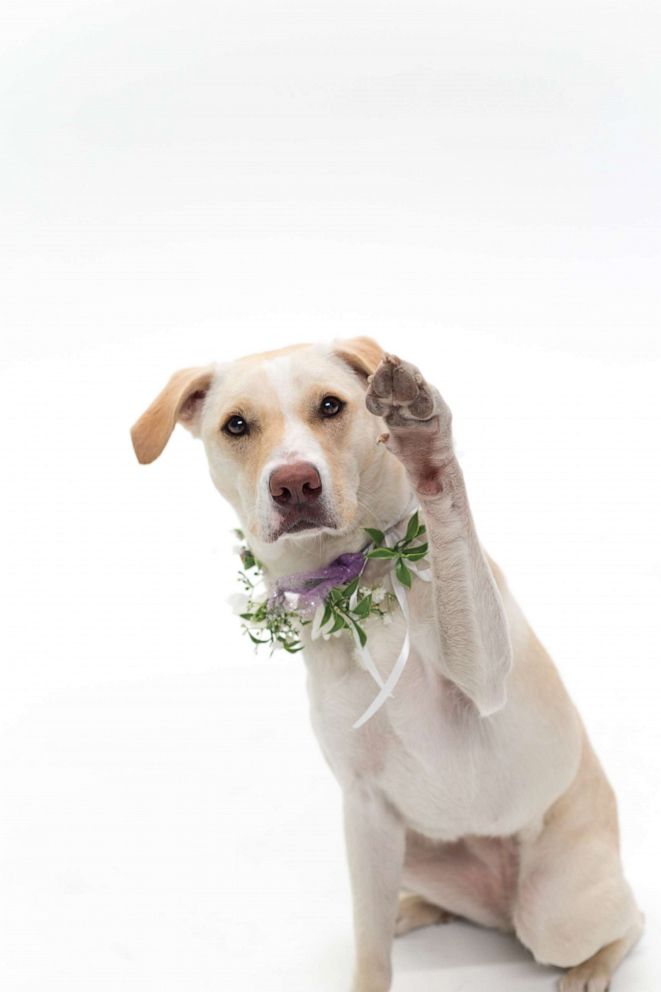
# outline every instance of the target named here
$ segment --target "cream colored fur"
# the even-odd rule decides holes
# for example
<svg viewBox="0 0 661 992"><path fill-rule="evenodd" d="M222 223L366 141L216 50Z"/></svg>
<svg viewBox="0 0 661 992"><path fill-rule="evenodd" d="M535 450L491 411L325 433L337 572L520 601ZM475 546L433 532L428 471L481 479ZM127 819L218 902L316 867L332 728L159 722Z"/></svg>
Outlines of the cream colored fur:
<svg viewBox="0 0 661 992"><path fill-rule="evenodd" d="M177 373L131 431L138 459L149 462L161 453L177 419L203 440L214 485L235 507L255 554L265 564L269 578L326 564L343 552L364 547L366 525L385 529L404 519L411 500L419 502L430 542L431 584L415 581L410 594L412 652L393 698L358 731L351 726L373 698L375 683L356 661L349 637L305 643L312 726L342 791L347 852L353 893L356 950L353 992L387 992L391 983L391 945L395 933L458 916L513 932L540 962L569 969L561 981L562 992L605 992L617 965L642 933L642 918L621 869L615 798L556 670L509 591L501 572L481 549L452 441L450 411L414 366L383 354L369 338L327 346L311 345ZM296 461L313 462L322 480L326 524L313 531L278 535L278 511L269 496L268 477L276 466ZM383 677L388 674L405 635L399 615L389 627L373 621L368 624L370 651ZM321 420L316 413L320 400L330 393L347 403L335 422ZM249 437L236 440L221 430L229 417L238 413L255 425ZM367 575L389 582L387 566L372 562Z"/></svg>

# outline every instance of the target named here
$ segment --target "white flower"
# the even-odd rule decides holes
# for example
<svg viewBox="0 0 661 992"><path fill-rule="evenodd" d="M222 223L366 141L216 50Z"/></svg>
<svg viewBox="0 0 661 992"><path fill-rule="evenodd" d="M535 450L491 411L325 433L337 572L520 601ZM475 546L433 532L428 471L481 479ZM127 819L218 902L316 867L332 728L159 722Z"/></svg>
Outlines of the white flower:
<svg viewBox="0 0 661 992"><path fill-rule="evenodd" d="M385 599L387 594L385 588L377 586L372 589L372 602L376 605L381 604Z"/></svg>
<svg viewBox="0 0 661 992"><path fill-rule="evenodd" d="M234 593L229 596L226 601L230 606L235 614L238 615L247 612L248 606L250 601L248 595L244 593Z"/></svg>
<svg viewBox="0 0 661 992"><path fill-rule="evenodd" d="M251 600L255 603L259 604L267 600L269 596L269 592L263 579L260 578L254 585L251 591Z"/></svg>
<svg viewBox="0 0 661 992"><path fill-rule="evenodd" d="M300 595L297 593L289 591L284 592L284 598L287 609L293 611L297 610L299 605Z"/></svg>
<svg viewBox="0 0 661 992"><path fill-rule="evenodd" d="M386 625L390 625L392 622L392 615L389 613L384 613L382 616L383 623Z"/></svg>

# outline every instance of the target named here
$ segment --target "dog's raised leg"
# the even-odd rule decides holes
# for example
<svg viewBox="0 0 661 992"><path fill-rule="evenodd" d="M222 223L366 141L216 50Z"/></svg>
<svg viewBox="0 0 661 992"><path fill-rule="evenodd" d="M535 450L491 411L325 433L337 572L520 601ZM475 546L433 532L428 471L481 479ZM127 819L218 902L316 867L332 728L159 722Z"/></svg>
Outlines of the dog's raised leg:
<svg viewBox="0 0 661 992"><path fill-rule="evenodd" d="M388 354L369 379L366 400L369 411L384 418L389 430L383 438L388 448L403 463L419 499L426 526L440 641L440 664L444 674L474 702L482 716L499 710L505 703L505 681L512 664L512 652L500 596L479 542L471 515L462 473L453 450L450 410L436 389L427 384L416 367Z"/></svg>

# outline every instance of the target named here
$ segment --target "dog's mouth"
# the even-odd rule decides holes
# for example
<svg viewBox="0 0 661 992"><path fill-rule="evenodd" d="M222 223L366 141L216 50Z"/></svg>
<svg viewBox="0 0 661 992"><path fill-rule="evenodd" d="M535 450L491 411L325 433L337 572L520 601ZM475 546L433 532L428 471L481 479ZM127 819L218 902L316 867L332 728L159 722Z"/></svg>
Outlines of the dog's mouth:
<svg viewBox="0 0 661 992"><path fill-rule="evenodd" d="M318 523L309 520L303 519L292 524L286 528L285 532L290 534L319 527Z"/></svg>
<svg viewBox="0 0 661 992"><path fill-rule="evenodd" d="M290 536L326 529L337 530L337 523L330 515L322 511L316 512L309 507L301 506L281 517L273 531L271 540L275 541L284 536Z"/></svg>

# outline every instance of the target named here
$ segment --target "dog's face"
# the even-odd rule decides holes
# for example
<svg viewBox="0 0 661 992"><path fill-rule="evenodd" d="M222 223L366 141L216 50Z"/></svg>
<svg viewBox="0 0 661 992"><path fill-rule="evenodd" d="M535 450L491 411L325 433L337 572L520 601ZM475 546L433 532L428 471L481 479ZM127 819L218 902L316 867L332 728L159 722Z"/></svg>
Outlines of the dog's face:
<svg viewBox="0 0 661 992"><path fill-rule="evenodd" d="M203 440L214 484L235 508L246 530L261 543L298 540L324 533L345 533L360 524L372 523L376 517L378 468L385 452L376 442L383 425L365 409L366 377L376 368L383 351L370 339L360 338L330 346L303 345L241 359L230 364L183 370L176 374L131 431L138 460L150 463L161 453L177 421Z"/></svg>

